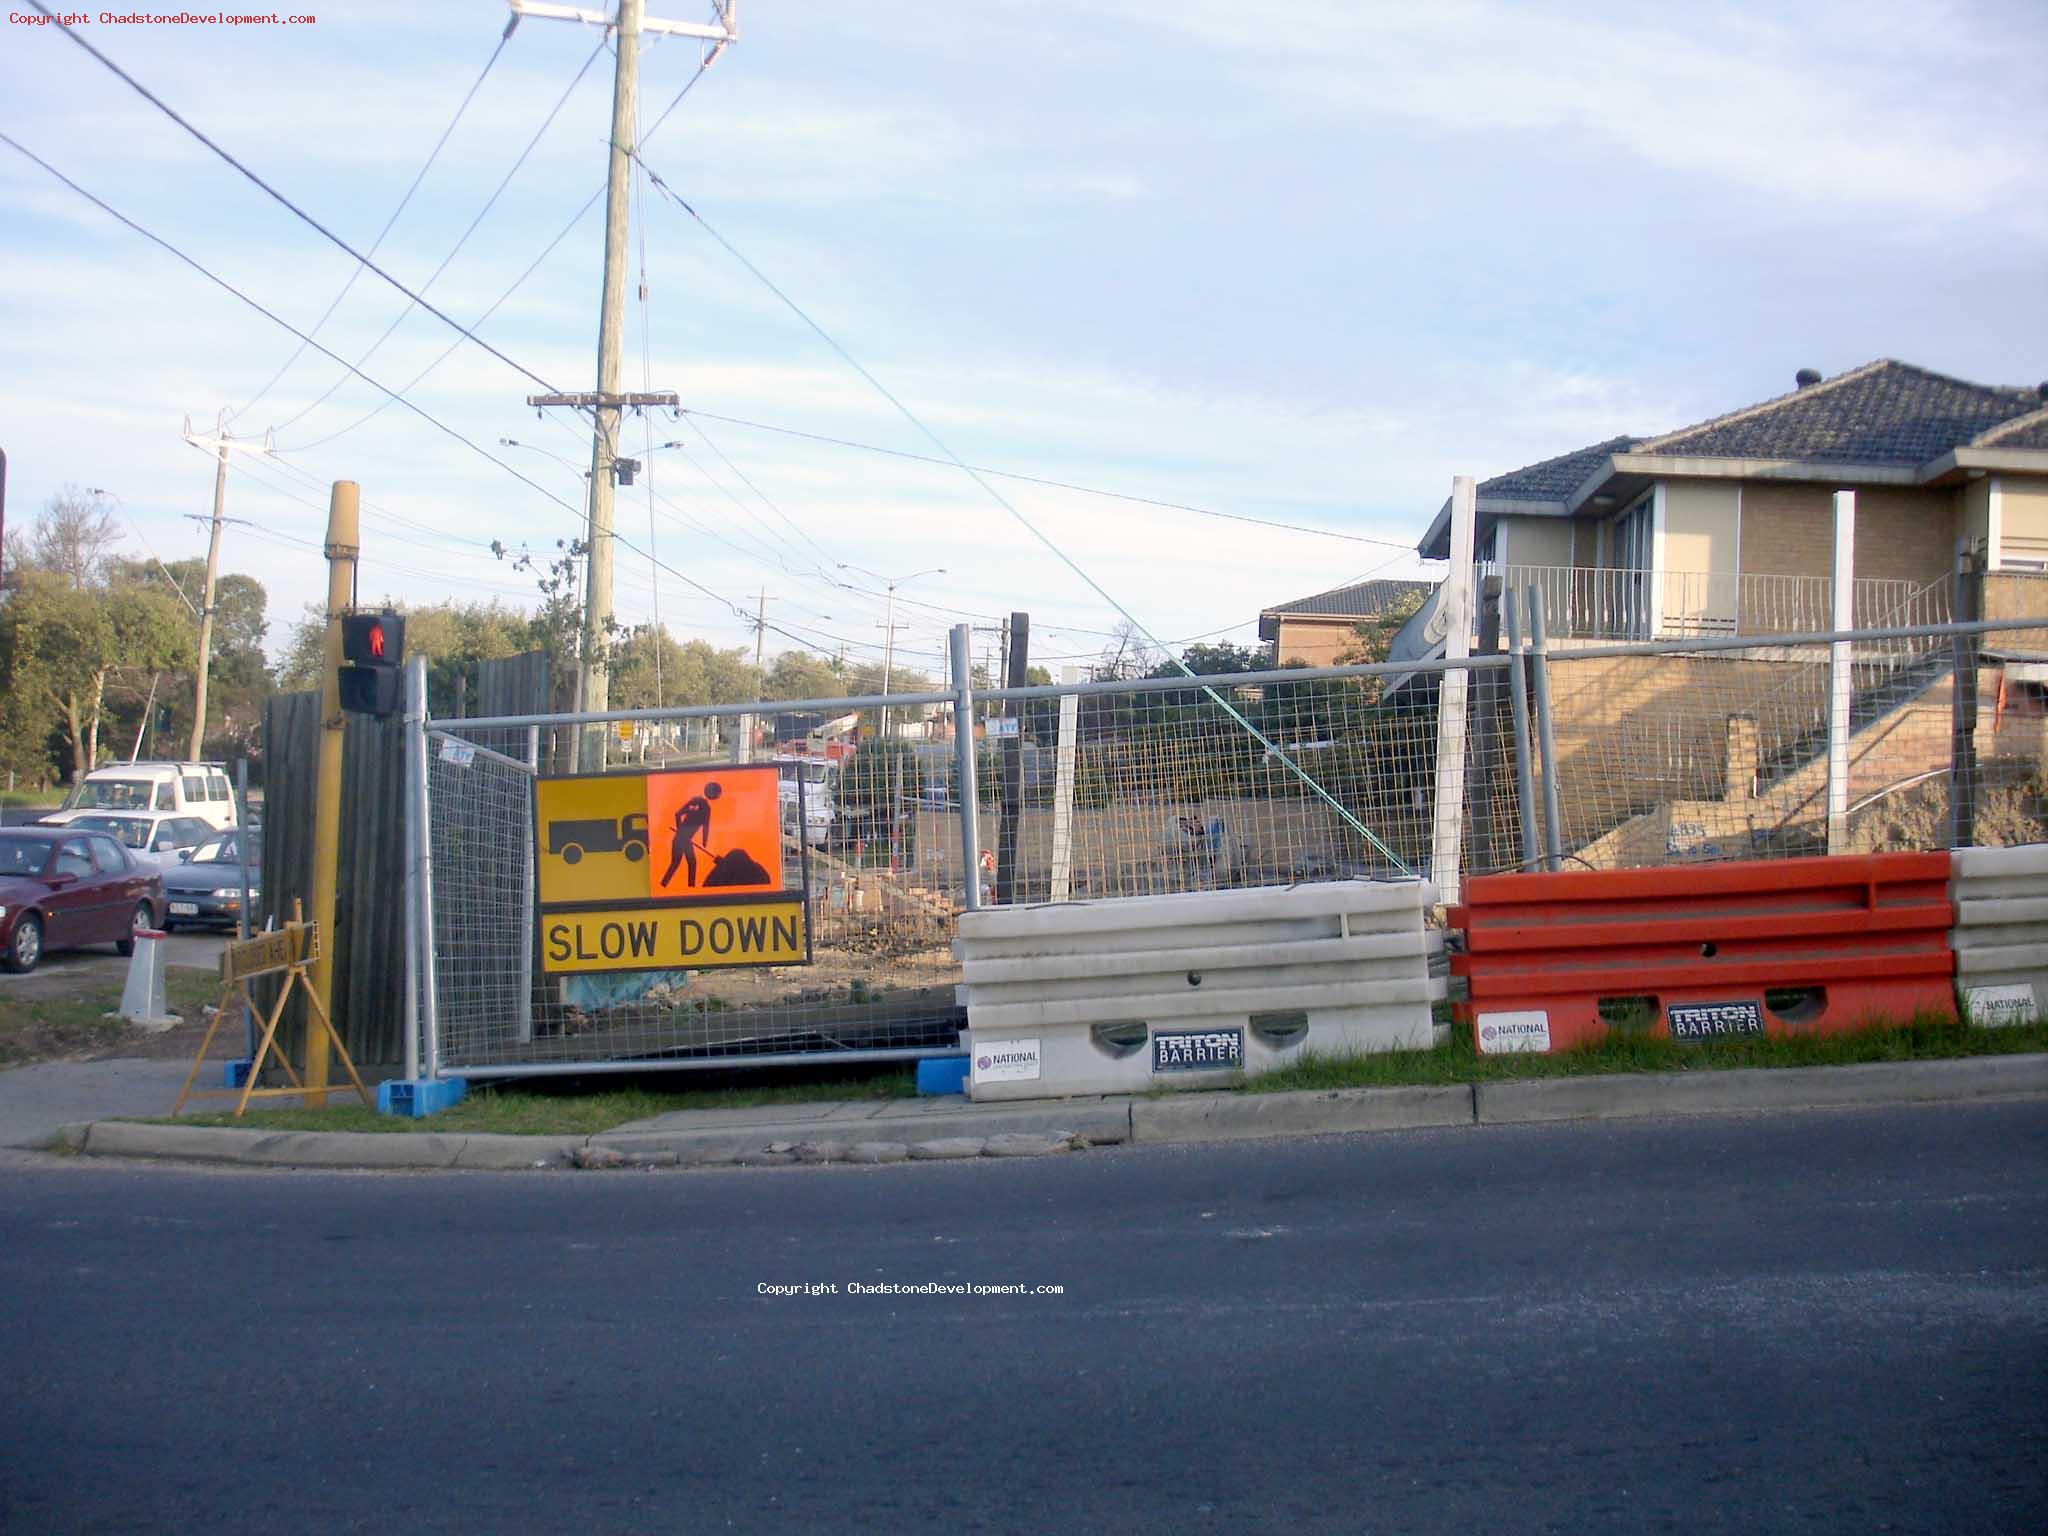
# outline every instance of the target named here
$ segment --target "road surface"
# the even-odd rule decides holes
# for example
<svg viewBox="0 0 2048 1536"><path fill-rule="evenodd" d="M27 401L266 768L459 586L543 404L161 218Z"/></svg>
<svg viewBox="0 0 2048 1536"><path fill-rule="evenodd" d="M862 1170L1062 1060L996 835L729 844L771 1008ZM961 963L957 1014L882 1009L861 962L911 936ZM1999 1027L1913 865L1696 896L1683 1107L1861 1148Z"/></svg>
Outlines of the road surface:
<svg viewBox="0 0 2048 1536"><path fill-rule="evenodd" d="M1032 1161L724 1172L355 1177L15 1162L1 1170L0 1525L10 1530L975 1532L2038 1531L2048 1523L2048 1108L2034 1103L1506 1128L1187 1148L1131 1148ZM1059 1296L853 1295L850 1283L1059 1285ZM764 1285L837 1288L836 1294L761 1294Z"/></svg>

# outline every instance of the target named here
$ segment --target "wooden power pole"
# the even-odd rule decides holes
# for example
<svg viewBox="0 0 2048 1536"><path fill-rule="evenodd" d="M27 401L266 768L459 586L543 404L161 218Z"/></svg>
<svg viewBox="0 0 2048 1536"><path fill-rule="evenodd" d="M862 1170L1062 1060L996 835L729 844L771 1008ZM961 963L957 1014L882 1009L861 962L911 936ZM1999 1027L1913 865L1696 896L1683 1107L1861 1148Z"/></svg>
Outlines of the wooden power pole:
<svg viewBox="0 0 2048 1536"><path fill-rule="evenodd" d="M217 419L217 453L209 541L199 622L194 702L194 717L188 755L189 762L201 760L207 713L211 643L229 449L224 412Z"/></svg>
<svg viewBox="0 0 2048 1536"><path fill-rule="evenodd" d="M675 392L619 393L629 227L630 192L638 83L639 42L643 31L696 37L713 42L706 64L733 39L732 0L723 0L718 27L645 18L643 0L620 0L614 16L533 0L510 0L515 22L523 15L610 24L617 56L608 165L606 229L598 348L597 389L591 393L528 396L531 406L571 406L592 411L594 430L588 505L584 628L579 670L580 709L595 712L609 708L609 678L605 651L613 621L614 495L618 483L630 483L637 466L618 457L621 412L625 406L680 405Z"/></svg>

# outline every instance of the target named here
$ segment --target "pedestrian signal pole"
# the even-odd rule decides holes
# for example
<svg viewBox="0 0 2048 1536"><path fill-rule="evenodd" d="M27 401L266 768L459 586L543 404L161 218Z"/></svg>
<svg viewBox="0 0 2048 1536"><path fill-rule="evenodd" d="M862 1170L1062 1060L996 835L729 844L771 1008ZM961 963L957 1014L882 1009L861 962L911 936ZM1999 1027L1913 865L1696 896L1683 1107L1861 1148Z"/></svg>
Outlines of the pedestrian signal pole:
<svg viewBox="0 0 2048 1536"><path fill-rule="evenodd" d="M332 486L325 549L329 569L316 793L311 906L318 937L317 956L311 970L312 989L322 1016L331 1021L340 808L346 718L341 701L341 674L344 663L343 621L352 603L359 555L359 486L353 481L335 481ZM304 1104L309 1108L326 1108L329 1064L328 1033L308 1027L306 1041Z"/></svg>

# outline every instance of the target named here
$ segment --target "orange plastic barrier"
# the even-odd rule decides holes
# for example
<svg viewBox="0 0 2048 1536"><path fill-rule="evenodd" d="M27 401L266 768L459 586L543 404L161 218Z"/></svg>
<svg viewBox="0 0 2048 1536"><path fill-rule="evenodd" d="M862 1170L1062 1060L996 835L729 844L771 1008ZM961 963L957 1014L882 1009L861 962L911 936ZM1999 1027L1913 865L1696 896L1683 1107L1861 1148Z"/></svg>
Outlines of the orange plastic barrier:
<svg viewBox="0 0 2048 1536"><path fill-rule="evenodd" d="M1467 980L1470 998L1456 1009L1483 1054L1564 1049L1621 1027L1689 1040L1731 1035L1843 1032L1880 1017L1902 1022L1917 1014L1955 1018L1948 853L1822 857L1624 870L1492 875L1470 879L1449 924L1465 936L1450 968Z"/></svg>

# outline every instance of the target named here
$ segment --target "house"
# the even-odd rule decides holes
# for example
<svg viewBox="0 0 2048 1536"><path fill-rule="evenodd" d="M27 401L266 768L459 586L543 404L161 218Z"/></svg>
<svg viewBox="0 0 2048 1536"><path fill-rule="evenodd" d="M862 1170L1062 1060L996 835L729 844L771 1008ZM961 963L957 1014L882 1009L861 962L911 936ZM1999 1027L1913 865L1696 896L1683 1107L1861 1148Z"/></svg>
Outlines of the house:
<svg viewBox="0 0 2048 1536"><path fill-rule="evenodd" d="M1886 358L1829 378L1801 369L1789 393L1659 436L1618 435L1480 482L1476 498L1474 575L1518 596L1540 593L1552 648L1560 653L1621 641L1755 636L1757 646L1681 655L1606 657L1552 667L1566 841L1592 862L1805 846L1826 809L1827 670L1821 649L1773 644L1774 639L1834 630L1835 493L1853 491L1852 627L1869 629L1945 623L1951 618L1958 542L1968 545L1983 576L1985 615L2048 617L2048 386L1985 386ZM1902 803L1947 762L1952 670L1946 645L1908 640L1858 643L1854 651L1850 803L1858 808ZM1986 681L1981 733L2010 719L2004 708L2048 652L2048 631L1987 636L1986 651L2012 672ZM1441 657L1446 639L1440 590L1393 639L1393 660ZM1425 558L1449 557L1451 504L1444 503L1416 547ZM1420 703L1435 686L1432 674L1413 673L1398 684Z"/></svg>
<svg viewBox="0 0 2048 1536"><path fill-rule="evenodd" d="M1262 611L1259 617L1259 639L1272 645L1272 665L1330 666L1359 645L1358 627L1383 621L1435 591L1433 583L1411 580L1376 580L1361 582L1307 596Z"/></svg>
<svg viewBox="0 0 2048 1536"><path fill-rule="evenodd" d="M1619 436L1486 480L1478 489L1475 560L1511 590L1542 589L1553 639L1603 640L1807 632L1832 628L1833 492L1855 490L1855 624L1860 627L1944 620L1956 542L1968 538L1991 571L2048 572L2048 388L1976 385L1893 360L1880 360L1828 379L1803 369L1789 394L1657 437ZM1451 511L1447 500L1417 546L1424 558L1448 557ZM1396 659L1442 654L1441 641L1419 643L1426 617L1395 642Z"/></svg>

